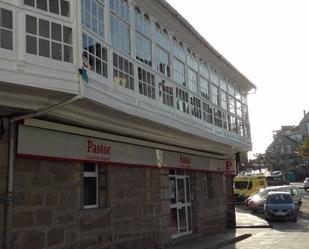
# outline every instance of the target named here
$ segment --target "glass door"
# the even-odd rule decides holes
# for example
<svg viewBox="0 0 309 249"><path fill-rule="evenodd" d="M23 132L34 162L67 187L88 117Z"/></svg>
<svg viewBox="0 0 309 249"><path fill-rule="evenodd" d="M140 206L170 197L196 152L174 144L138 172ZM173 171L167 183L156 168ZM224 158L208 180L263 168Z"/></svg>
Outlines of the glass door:
<svg viewBox="0 0 309 249"><path fill-rule="evenodd" d="M192 233L191 205L191 197L190 180L189 176L186 175L184 171L171 170L169 177L170 189L170 202L171 214L170 225L172 229L172 238L175 238Z"/></svg>

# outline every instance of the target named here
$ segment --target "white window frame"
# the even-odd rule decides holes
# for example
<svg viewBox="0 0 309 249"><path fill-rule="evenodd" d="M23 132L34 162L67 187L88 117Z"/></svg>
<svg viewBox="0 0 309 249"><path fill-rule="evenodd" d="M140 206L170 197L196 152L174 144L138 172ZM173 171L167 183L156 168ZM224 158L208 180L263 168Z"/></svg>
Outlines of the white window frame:
<svg viewBox="0 0 309 249"><path fill-rule="evenodd" d="M175 82L180 85L185 87L186 85L185 65L183 62L181 62L178 58L174 57L173 57L173 64L172 77Z"/></svg>
<svg viewBox="0 0 309 249"><path fill-rule="evenodd" d="M41 16L29 15L25 15L25 22L27 25L27 17L34 18L36 21L36 33L27 32L27 30L26 29L25 35L26 53L29 54L43 58L51 60L60 62L69 63L71 64L74 63L74 50L73 46L74 42L73 30L72 27L64 25L61 23L48 20L50 19L41 18ZM39 23L40 25L40 20L41 20L48 23L49 28L49 32L48 37L46 37L40 34ZM40 40L47 41L49 45L49 56L40 55ZM29 37L36 40L36 53L31 53L27 51L27 38ZM52 26L53 24L58 25L61 27L61 41L58 40L52 37ZM53 44L56 44L61 46L61 60L60 60L53 58L53 47L52 49ZM69 41L65 41L64 30L66 29L71 31L70 33L71 37L69 37ZM71 60L66 60L65 53L66 47L71 53L69 59Z"/></svg>
<svg viewBox="0 0 309 249"><path fill-rule="evenodd" d="M11 20L10 20L12 24L12 26L11 28L7 27L1 25L1 22L0 25L0 34L1 36L3 31L6 32L10 32L11 34L12 39L11 42L11 48L6 48L2 46L2 42L0 39L0 49L4 49L12 51L14 50L14 37L13 30L14 24L13 11L9 9L4 8L0 8L0 18L2 18L2 10L5 11L10 12L11 14Z"/></svg>
<svg viewBox="0 0 309 249"><path fill-rule="evenodd" d="M38 9L40 11L44 11L52 14L57 15L64 17L70 18L72 14L71 13L71 1L69 0L63 0L63 2L68 2L68 7L69 15L63 15L62 12L63 11L62 7L62 0L47 0L47 7L46 11L45 9L38 8L37 0L34 0L34 6L30 5L24 3L24 0L23 0L23 4L28 7L30 7ZM58 3L58 13L51 12L50 7L50 2L53 1L57 1Z"/></svg>
<svg viewBox="0 0 309 249"><path fill-rule="evenodd" d="M156 99L156 92L155 75L153 74L141 67L138 67L138 82L139 94L154 100Z"/></svg>
<svg viewBox="0 0 309 249"><path fill-rule="evenodd" d="M135 48L136 50L136 59L142 62L146 65L150 67L152 67L153 64L152 59L152 41L141 33L137 31L135 32L136 44Z"/></svg>
<svg viewBox="0 0 309 249"><path fill-rule="evenodd" d="M190 68L188 68L188 89L192 92L197 93L198 91L198 76L197 72Z"/></svg>
<svg viewBox="0 0 309 249"><path fill-rule="evenodd" d="M84 168L83 171L83 179L87 177L88 178L96 178L96 204L94 205L84 205L83 203L83 208L86 209L98 208L99 206L99 188L98 175L99 177L98 170L98 165L96 164L94 164L95 168L95 170L94 172L84 171Z"/></svg>
<svg viewBox="0 0 309 249"><path fill-rule="evenodd" d="M97 39L85 32L83 32L82 36L83 38L83 65L95 73L103 77L108 78L108 51L104 44L103 44L97 40ZM101 49L100 50L100 55L101 56L97 55L97 50L96 45L100 45ZM98 72L97 61L99 61L101 66L101 73ZM90 45L93 45L93 53L89 52ZM92 56L93 60L93 65L90 64L90 56ZM92 40L93 44L90 44L89 40ZM103 55L104 54L106 55L105 59ZM84 44L85 42L88 44ZM105 72L106 74L103 73Z"/></svg>
<svg viewBox="0 0 309 249"><path fill-rule="evenodd" d="M210 95L209 84L209 80L202 76L200 76L200 95L205 99L211 100L210 99Z"/></svg>
<svg viewBox="0 0 309 249"><path fill-rule="evenodd" d="M160 102L170 107L174 108L174 96L175 88L171 85L170 85L163 79L159 79L158 83L159 91L159 98Z"/></svg>
<svg viewBox="0 0 309 249"><path fill-rule="evenodd" d="M90 3L90 10L86 10L85 0L82 0L81 4L82 12L82 24L84 28L92 32L98 36L98 37L103 38L105 37L105 30L104 13L104 9L105 7L102 1L98 0L92 0L88 3ZM99 11L101 7L102 13L102 19L100 19L100 13ZM93 13L94 8L95 9L97 13ZM87 15L89 18L89 20L86 19ZM88 25L89 23L90 27Z"/></svg>
<svg viewBox="0 0 309 249"><path fill-rule="evenodd" d="M113 55L113 83L121 86L125 88L130 90L135 91L135 84L134 71L135 73L134 65L132 62L123 56L119 55L119 54L114 52ZM122 82L123 78L119 77L120 75L124 76L125 79L129 81L128 82L124 81L124 82ZM124 61L123 62L123 68L120 68L120 60ZM124 69L126 62L128 66L128 72L125 71L125 67ZM115 63L115 57L117 57L117 63ZM115 72L117 72L117 77L115 77ZM132 73L131 71L132 68Z"/></svg>

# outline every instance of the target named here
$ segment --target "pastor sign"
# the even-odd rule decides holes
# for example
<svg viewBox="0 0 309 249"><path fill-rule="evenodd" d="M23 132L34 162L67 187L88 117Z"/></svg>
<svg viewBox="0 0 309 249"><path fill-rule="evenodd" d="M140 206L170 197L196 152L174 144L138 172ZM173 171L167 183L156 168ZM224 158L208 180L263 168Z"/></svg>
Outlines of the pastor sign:
<svg viewBox="0 0 309 249"><path fill-rule="evenodd" d="M90 162L118 164L133 165L133 166L178 168L207 171L228 172L235 173L235 164L233 160L228 161L188 154L187 154L139 145L91 137L45 129L29 126L19 125L18 139L17 156L51 160L67 160L85 162Z"/></svg>

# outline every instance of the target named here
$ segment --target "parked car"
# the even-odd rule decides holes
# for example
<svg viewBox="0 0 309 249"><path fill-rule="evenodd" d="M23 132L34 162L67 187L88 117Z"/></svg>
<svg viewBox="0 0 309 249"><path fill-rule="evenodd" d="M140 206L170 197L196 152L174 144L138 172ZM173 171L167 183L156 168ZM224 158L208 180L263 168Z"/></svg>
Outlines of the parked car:
<svg viewBox="0 0 309 249"><path fill-rule="evenodd" d="M309 190L309 177L307 177L304 182L304 189L306 192L308 188Z"/></svg>
<svg viewBox="0 0 309 249"><path fill-rule="evenodd" d="M297 210L299 210L302 204L302 197L300 191L297 186L291 185L284 185L282 186L273 186L262 189L256 194L252 196L247 198L245 202L246 206L250 208L252 211L257 212L263 212L264 210L264 206L267 196L269 192L282 191L290 193L291 197L292 197Z"/></svg>
<svg viewBox="0 0 309 249"><path fill-rule="evenodd" d="M292 197L290 193L286 192L269 192L267 196L266 201L264 205L264 209L265 215L266 220L281 219L289 219L293 221L293 222L297 222L297 211Z"/></svg>

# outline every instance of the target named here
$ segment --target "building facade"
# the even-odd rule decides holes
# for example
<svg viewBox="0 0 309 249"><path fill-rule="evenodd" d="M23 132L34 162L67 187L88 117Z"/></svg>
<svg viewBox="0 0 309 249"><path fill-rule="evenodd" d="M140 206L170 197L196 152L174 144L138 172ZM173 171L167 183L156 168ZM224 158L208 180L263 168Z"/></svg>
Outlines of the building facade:
<svg viewBox="0 0 309 249"><path fill-rule="evenodd" d="M65 248L119 248L123 249L162 248L184 236L202 236L221 231L235 223L232 189L232 178L236 171L235 154L247 152L251 147L247 94L255 86L210 45L179 13L163 0L138 0L134 1L116 0L0 0L0 239L2 248L56 249Z"/></svg>

